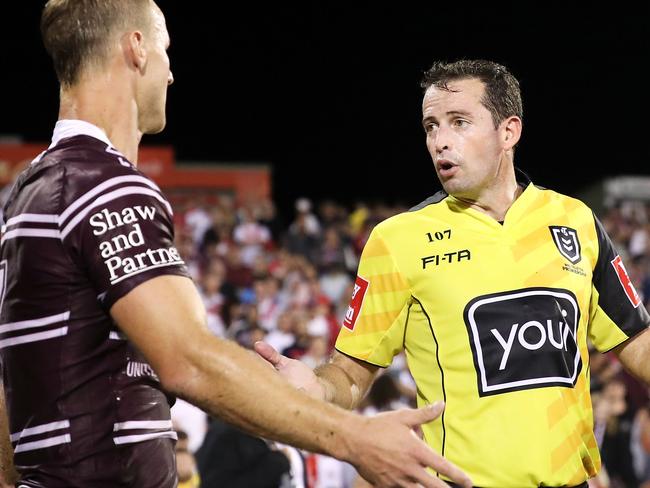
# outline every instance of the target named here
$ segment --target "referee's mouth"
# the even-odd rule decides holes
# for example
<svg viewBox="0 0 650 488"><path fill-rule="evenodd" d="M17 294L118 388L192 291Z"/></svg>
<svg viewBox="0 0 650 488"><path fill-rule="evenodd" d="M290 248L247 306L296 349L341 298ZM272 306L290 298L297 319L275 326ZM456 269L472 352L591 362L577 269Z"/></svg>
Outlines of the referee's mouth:
<svg viewBox="0 0 650 488"><path fill-rule="evenodd" d="M440 177L448 178L453 176L458 170L458 166L454 163L448 160L440 159L436 161L436 166L438 173Z"/></svg>

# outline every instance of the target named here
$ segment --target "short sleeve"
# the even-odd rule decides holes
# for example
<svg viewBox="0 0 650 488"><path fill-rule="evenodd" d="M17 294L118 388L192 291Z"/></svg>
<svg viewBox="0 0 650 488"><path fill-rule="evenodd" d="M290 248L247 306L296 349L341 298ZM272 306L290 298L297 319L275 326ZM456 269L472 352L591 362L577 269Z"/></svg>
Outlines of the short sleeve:
<svg viewBox="0 0 650 488"><path fill-rule="evenodd" d="M599 248L599 255L593 272L592 293L590 312L589 337L599 351L607 351L624 342L629 338L646 329L650 323L650 317L631 281L621 258L617 252L598 219L594 216Z"/></svg>
<svg viewBox="0 0 650 488"><path fill-rule="evenodd" d="M97 291L98 299L107 310L120 298L142 283L154 277L168 274L189 276L183 261L174 245L174 234L171 205L153 183L143 176L131 177L133 181L86 201L81 201L83 197L74 201L62 215L61 235L64 245L69 251L72 257L83 269Z"/></svg>
<svg viewBox="0 0 650 488"><path fill-rule="evenodd" d="M336 349L347 355L381 367L389 366L394 356L403 349L404 334L411 302L411 292L407 281L398 268L390 251L376 227L371 234L364 248L360 261L352 296L336 344Z"/></svg>

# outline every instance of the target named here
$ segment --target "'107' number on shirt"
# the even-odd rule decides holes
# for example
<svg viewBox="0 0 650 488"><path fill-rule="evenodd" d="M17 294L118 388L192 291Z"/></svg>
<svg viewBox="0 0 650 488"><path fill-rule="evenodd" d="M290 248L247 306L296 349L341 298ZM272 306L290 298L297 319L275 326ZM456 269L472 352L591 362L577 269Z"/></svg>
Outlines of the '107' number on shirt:
<svg viewBox="0 0 650 488"><path fill-rule="evenodd" d="M433 242L437 241L442 240L446 237L448 240L451 236L451 229L447 229L443 231L437 231L433 233L427 232L426 235L428 238L428 242Z"/></svg>

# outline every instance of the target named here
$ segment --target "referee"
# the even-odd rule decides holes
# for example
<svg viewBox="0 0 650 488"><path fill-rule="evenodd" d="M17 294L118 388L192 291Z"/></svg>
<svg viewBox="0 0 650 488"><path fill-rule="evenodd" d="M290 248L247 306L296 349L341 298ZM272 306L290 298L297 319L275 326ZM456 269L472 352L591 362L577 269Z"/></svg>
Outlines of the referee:
<svg viewBox="0 0 650 488"><path fill-rule="evenodd" d="M389 366L394 356L404 350L416 384L420 406L442 399L447 404L442 418L423 427L426 443L468 473L477 487L500 488L586 486L586 480L596 475L602 464L593 431L593 415L590 397L588 339L601 351L613 350L626 368L647 383L650 379L648 314L631 283L620 256L591 210L583 202L534 185L514 164L515 147L521 137L523 112L518 81L502 65L482 60L467 60L435 64L424 75L423 122L427 146L443 190L406 212L376 225L363 251L352 297L331 361L310 375L305 366L281 356L262 342L255 349L296 386L304 387L314 395L350 409L357 406L381 368Z"/></svg>

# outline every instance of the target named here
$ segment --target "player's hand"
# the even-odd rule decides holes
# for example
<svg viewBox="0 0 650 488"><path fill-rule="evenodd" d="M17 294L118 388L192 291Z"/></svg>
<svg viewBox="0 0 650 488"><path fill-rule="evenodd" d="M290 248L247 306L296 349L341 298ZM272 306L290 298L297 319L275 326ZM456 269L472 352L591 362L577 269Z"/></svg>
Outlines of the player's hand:
<svg viewBox="0 0 650 488"><path fill-rule="evenodd" d="M457 467L432 450L420 439L415 434L412 429L417 426L430 422L439 417L444 409L443 401L433 405L418 409L404 409L364 418L359 424L358 435L354 437L358 442L353 448L351 463L355 465L362 476L376 487L385 488L421 486L427 488L436 488L449 487L442 480L429 473L425 468L429 467L461 486L471 488L472 484L470 478Z"/></svg>
<svg viewBox="0 0 650 488"><path fill-rule="evenodd" d="M292 359L282 355L266 342L259 341L254 344L254 349L258 354L275 368L280 374L284 378L294 387L307 393L313 397L322 400L325 398L325 390L312 369L304 363L300 361Z"/></svg>

